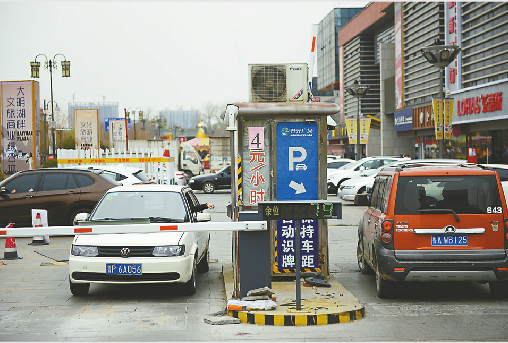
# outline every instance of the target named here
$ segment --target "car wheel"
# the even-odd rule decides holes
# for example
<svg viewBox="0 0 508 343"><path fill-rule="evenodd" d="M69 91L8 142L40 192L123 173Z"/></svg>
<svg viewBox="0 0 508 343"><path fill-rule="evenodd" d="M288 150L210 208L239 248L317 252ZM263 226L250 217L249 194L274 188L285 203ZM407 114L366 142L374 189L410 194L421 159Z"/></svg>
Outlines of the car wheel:
<svg viewBox="0 0 508 343"><path fill-rule="evenodd" d="M491 293L494 298L499 299L507 299L508 297L508 281L496 281L494 282L489 282L489 288Z"/></svg>
<svg viewBox="0 0 508 343"><path fill-rule="evenodd" d="M196 276L197 272L197 267L196 258L194 258L192 273L190 280L186 282L183 286L183 293L186 295L191 295L196 293L197 285L197 280Z"/></svg>
<svg viewBox="0 0 508 343"><path fill-rule="evenodd" d="M83 296L87 295L89 291L90 283L74 283L69 279L70 290L73 295L76 296Z"/></svg>
<svg viewBox="0 0 508 343"><path fill-rule="evenodd" d="M357 259L359 268L362 274L372 274L372 270L366 261L364 255L363 240L360 235L358 240L357 253Z"/></svg>
<svg viewBox="0 0 508 343"><path fill-rule="evenodd" d="M205 182L202 188L205 193L213 193L215 189L213 182L208 181L206 182Z"/></svg>
<svg viewBox="0 0 508 343"><path fill-rule="evenodd" d="M378 265L376 262L376 272L375 270L376 284L377 296L380 298L388 298L391 296L392 292L392 286L391 282L382 279L380 274Z"/></svg>
<svg viewBox="0 0 508 343"><path fill-rule="evenodd" d="M210 255L209 248L207 248L205 255L205 257L204 255L199 263L198 262L197 268L197 272L200 273L204 273L208 271L209 269L209 265Z"/></svg>
<svg viewBox="0 0 508 343"><path fill-rule="evenodd" d="M68 225L72 225L71 226L76 225L74 224L76 215L80 213L85 213L90 214L91 212L91 210L90 209L82 208L76 211L72 212L70 216L69 215Z"/></svg>

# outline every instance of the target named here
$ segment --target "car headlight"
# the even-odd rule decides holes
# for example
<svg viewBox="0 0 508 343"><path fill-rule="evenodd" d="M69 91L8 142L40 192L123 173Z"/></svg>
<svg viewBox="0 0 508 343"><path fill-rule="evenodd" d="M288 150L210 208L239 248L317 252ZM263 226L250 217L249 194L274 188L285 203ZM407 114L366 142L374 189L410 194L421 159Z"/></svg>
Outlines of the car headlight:
<svg viewBox="0 0 508 343"><path fill-rule="evenodd" d="M92 246L88 246L72 245L71 251L71 255L75 256L79 256L92 257L98 256L98 247Z"/></svg>
<svg viewBox="0 0 508 343"><path fill-rule="evenodd" d="M152 254L153 256L158 257L163 257L180 256L184 254L185 250L185 246L183 245L172 245L168 246L160 246L154 247Z"/></svg>

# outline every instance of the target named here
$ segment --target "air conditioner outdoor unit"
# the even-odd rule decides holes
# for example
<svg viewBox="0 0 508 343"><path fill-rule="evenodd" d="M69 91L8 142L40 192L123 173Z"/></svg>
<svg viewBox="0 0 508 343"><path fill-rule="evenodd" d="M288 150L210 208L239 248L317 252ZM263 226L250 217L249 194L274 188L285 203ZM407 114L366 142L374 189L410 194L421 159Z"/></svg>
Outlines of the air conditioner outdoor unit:
<svg viewBox="0 0 508 343"><path fill-rule="evenodd" d="M306 63L301 63L297 64L249 64L249 102L259 103L260 102L308 102L309 96L308 71L308 67Z"/></svg>

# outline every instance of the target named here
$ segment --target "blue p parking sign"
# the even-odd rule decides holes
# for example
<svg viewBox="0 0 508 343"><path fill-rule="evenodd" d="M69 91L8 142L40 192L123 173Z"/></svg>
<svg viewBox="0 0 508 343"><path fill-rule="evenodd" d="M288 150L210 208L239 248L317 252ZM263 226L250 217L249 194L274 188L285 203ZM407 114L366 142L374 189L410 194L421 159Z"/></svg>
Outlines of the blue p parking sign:
<svg viewBox="0 0 508 343"><path fill-rule="evenodd" d="M313 122L287 122L287 123L277 123L276 145L277 149L277 200L313 200L318 199L318 188L317 175L318 169L317 150L317 123Z"/></svg>

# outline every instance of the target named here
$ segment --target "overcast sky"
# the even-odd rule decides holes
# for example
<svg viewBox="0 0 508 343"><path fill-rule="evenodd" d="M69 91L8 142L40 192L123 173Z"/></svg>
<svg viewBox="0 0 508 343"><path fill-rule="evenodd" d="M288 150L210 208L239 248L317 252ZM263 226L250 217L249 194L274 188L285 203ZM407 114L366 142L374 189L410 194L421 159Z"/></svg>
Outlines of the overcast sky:
<svg viewBox="0 0 508 343"><path fill-rule="evenodd" d="M71 63L71 78L61 78L61 56L57 56L58 70L53 72L53 86L54 100L66 113L68 102L118 102L120 111L126 108L149 110L156 115L161 109L191 108L202 109L206 103L221 104L248 101L248 64L277 63L309 63L312 25L317 24L335 7L363 7L369 2L291 2L99 2L0 2L0 41L0 81L30 80L30 63L39 54L44 54L51 59L59 52ZM44 67L45 56L39 56L37 60L41 65L39 82L41 104L45 99L50 100L50 74Z"/></svg>

